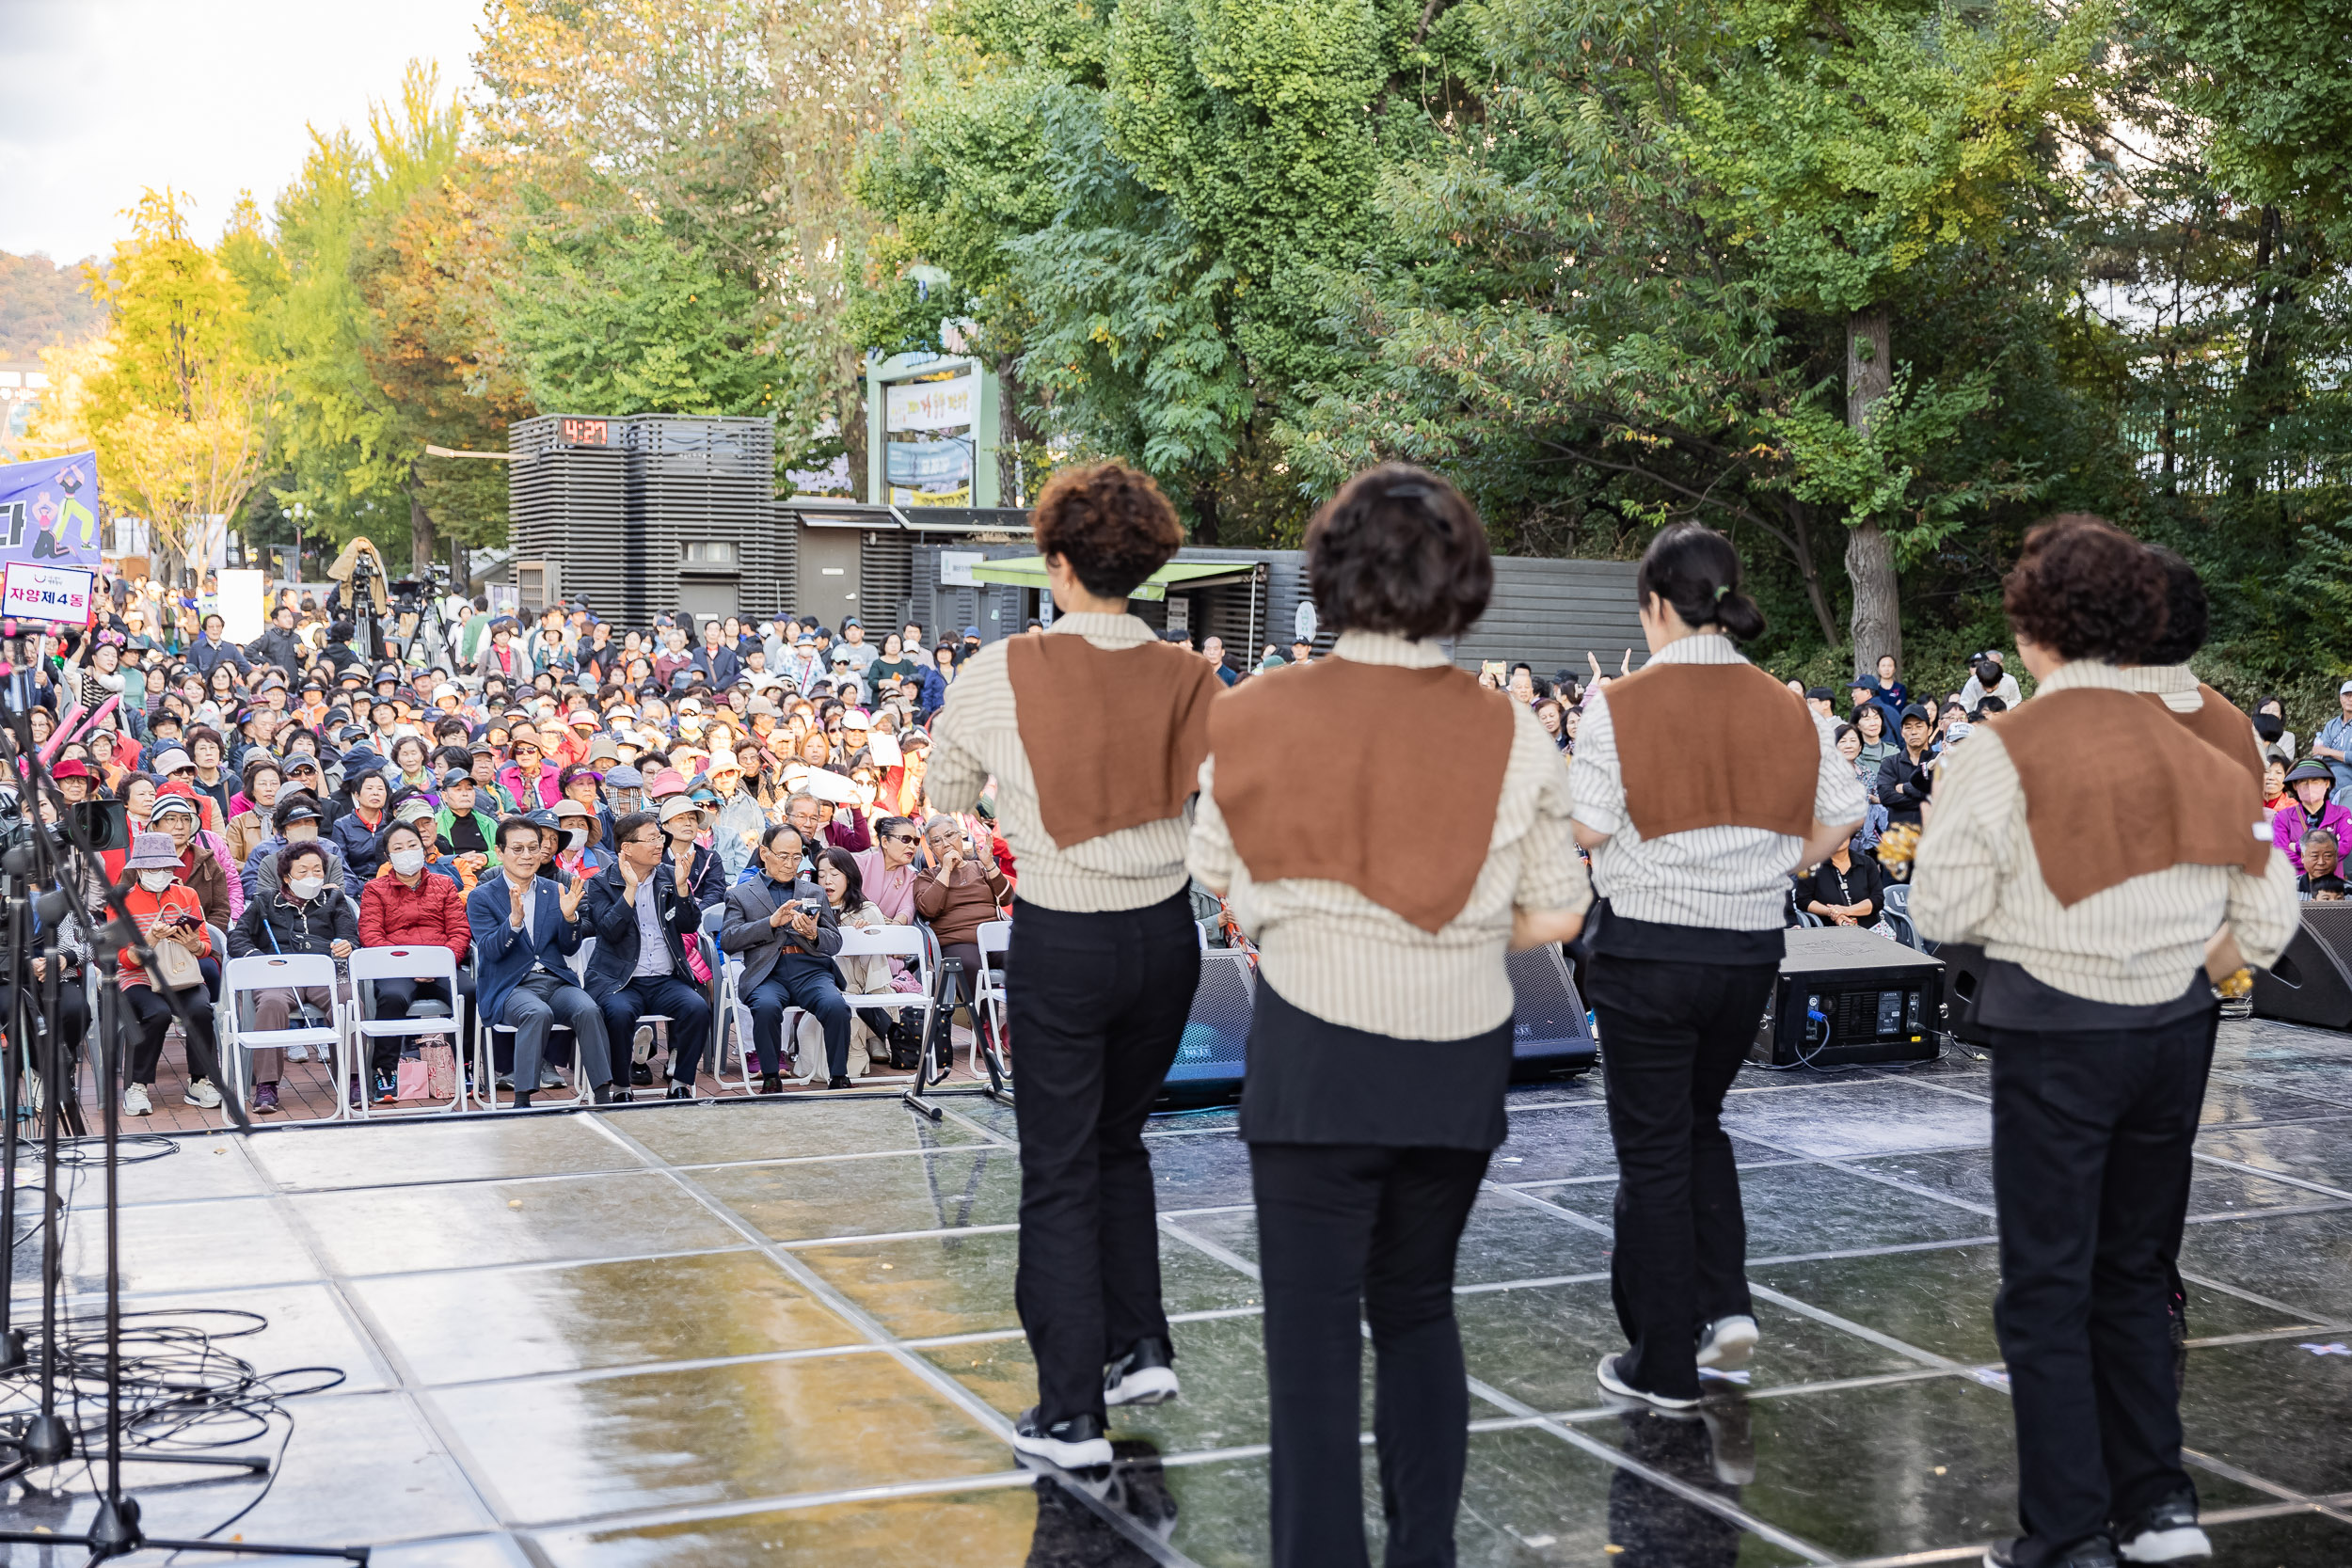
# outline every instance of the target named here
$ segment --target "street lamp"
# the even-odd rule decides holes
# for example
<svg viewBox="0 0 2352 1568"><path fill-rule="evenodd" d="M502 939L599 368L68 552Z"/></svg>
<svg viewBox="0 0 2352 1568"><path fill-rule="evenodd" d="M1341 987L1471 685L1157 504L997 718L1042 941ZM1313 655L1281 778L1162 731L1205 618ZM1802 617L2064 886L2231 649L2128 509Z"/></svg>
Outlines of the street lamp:
<svg viewBox="0 0 2352 1568"><path fill-rule="evenodd" d="M298 587L302 579L302 540L304 521L310 514L306 503L296 499L288 509L288 515L293 522L294 534L293 569L291 575L293 582Z"/></svg>

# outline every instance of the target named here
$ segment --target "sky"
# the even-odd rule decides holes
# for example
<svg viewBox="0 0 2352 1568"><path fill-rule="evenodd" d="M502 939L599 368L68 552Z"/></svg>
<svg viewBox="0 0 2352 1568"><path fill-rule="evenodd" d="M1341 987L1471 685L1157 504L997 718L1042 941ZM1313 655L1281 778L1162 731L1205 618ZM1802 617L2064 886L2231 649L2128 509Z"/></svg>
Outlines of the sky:
<svg viewBox="0 0 2352 1568"><path fill-rule="evenodd" d="M468 62L484 0L0 0L0 251L45 253L59 263L107 253L129 226L121 215L148 186L174 186L191 198L194 233L209 243L241 193L249 189L266 211L301 166L311 126L364 130L370 102L394 98L407 59L438 63L444 90L471 81Z"/></svg>

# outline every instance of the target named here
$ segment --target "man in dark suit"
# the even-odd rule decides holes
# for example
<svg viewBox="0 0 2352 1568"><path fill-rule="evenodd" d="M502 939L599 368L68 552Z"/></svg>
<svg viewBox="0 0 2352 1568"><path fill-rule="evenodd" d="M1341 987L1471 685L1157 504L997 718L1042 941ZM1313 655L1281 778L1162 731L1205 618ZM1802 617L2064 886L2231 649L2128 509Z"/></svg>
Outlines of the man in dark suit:
<svg viewBox="0 0 2352 1568"><path fill-rule="evenodd" d="M722 624L714 618L704 626L705 642L692 658L692 667L706 673L714 690L723 690L740 679L741 662L737 651L723 641Z"/></svg>
<svg viewBox="0 0 2352 1568"><path fill-rule="evenodd" d="M565 962L585 935L578 911L593 878L577 879L565 889L536 874L547 854L539 828L525 817L508 816L498 825L501 875L485 879L466 900L469 931L480 963L477 990L480 1019L516 1030L514 1074L516 1108L529 1108L538 1077L548 1032L559 1022L574 1031L579 1050L578 1069L593 1085L596 1103L611 1101L612 1079L603 1012Z"/></svg>
<svg viewBox="0 0 2352 1568"><path fill-rule="evenodd" d="M634 812L614 823L616 863L591 880L584 906L585 921L597 941L588 964L587 988L603 1011L606 1037L617 1052L635 1037L642 1016L661 1015L671 1020L671 1099L689 1099L712 1025L711 1005L690 973L685 945L698 938L703 911L693 900L680 894L665 855L667 839L654 815ZM614 1099L632 1100L616 1060Z"/></svg>
<svg viewBox="0 0 2352 1568"><path fill-rule="evenodd" d="M755 1042L761 1069L760 1093L781 1093L782 1019L787 1006L800 1006L816 1017L823 1029L831 1089L851 1086L847 1072L850 1015L833 959L842 944L837 921L820 889L797 874L804 847L800 832L786 823L766 828L758 847L760 873L728 890L720 946L744 961L738 991L753 1014Z"/></svg>

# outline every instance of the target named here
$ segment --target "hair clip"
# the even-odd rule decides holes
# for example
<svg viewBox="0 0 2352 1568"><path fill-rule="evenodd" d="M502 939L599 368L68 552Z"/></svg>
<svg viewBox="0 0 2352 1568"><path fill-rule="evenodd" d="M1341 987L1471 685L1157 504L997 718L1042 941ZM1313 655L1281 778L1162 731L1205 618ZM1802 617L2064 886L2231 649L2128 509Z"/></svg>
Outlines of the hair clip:
<svg viewBox="0 0 2352 1568"><path fill-rule="evenodd" d="M1403 480L1385 486L1383 493L1385 499L1421 501L1422 509L1442 536L1451 538L1452 529L1450 520L1429 503L1438 494L1437 489L1425 482L1418 480Z"/></svg>
<svg viewBox="0 0 2352 1568"><path fill-rule="evenodd" d="M1731 591L1728 584L1717 586L1713 594L1713 600L1720 603Z"/></svg>

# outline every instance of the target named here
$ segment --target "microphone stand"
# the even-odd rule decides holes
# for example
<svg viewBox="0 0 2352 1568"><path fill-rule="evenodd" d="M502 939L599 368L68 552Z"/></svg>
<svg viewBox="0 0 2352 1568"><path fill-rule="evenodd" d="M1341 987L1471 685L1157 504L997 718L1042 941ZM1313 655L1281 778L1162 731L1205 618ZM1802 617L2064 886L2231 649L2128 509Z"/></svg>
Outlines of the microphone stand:
<svg viewBox="0 0 2352 1568"><path fill-rule="evenodd" d="M338 1559L365 1564L371 1549L149 1537L141 1528L139 1500L124 1489L119 1148L120 1056L118 943L140 966L192 1043L199 1031L186 1001L164 984L153 953L126 901L127 884L108 883L87 826L49 776L30 735L31 682L26 673L6 666L9 701L0 719L0 754L12 752L30 840L8 851L7 870L19 885L29 872L55 882L64 909L72 909L72 889L98 884L115 919L92 931L92 958L102 977L95 1025L99 1036L103 1167L105 1421L103 1482L90 1524L84 1532L0 1529L0 1543L86 1547L91 1564L147 1549ZM45 1098L50 1117L42 1348L42 1412L18 1435L8 1475L60 1463L72 1456L74 1433L55 1410L57 1366L56 1324L61 1211L56 1194L55 1135L58 1097L54 1087ZM141 1453L131 1462L234 1470L256 1478L270 1471L269 1458ZM46 979L50 1070L57 1066L56 965L51 964ZM40 820L40 800L52 800L68 844L62 858ZM8 1154L15 1152L15 1074L10 1062L5 1091ZM13 965L23 955L16 937L24 895L11 897L10 978L24 978ZM20 984L10 1022L12 1047L22 1048L25 991ZM251 1120L240 1101L223 1099L232 1124L249 1134ZM11 1157L0 1192L0 1204L13 1213L14 1164ZM14 1231L8 1237L12 1274Z"/></svg>

